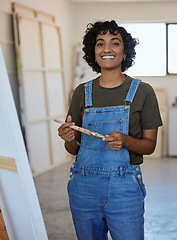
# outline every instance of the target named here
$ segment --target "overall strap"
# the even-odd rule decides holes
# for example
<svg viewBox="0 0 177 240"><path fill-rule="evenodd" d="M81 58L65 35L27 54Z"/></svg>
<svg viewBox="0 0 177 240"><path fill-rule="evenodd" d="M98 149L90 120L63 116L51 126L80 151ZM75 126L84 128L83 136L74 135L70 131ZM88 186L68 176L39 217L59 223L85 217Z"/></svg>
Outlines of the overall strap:
<svg viewBox="0 0 177 240"><path fill-rule="evenodd" d="M89 107L92 106L92 81L93 80L89 81L85 84L84 83L85 91L85 107Z"/></svg>
<svg viewBox="0 0 177 240"><path fill-rule="evenodd" d="M138 87L140 82L142 81L138 79L133 79L127 95L125 101L125 103L128 103L130 105L131 104L133 100Z"/></svg>

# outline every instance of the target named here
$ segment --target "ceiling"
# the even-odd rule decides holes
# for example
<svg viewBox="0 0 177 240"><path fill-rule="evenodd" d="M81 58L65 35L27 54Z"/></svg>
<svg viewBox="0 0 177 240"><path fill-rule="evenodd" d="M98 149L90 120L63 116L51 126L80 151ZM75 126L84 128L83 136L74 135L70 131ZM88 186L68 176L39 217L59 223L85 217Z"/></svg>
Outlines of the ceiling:
<svg viewBox="0 0 177 240"><path fill-rule="evenodd" d="M173 2L177 2L177 0L68 0L71 2L81 2L79 3L86 2L122 2L120 3L129 2L169 2L167 3Z"/></svg>

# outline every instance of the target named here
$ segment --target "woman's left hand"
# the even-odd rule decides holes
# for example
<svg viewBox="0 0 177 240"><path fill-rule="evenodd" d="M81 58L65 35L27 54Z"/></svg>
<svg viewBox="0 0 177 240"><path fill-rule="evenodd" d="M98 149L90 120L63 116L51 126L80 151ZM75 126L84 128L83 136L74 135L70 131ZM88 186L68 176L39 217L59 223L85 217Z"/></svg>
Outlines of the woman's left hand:
<svg viewBox="0 0 177 240"><path fill-rule="evenodd" d="M103 138L103 141L107 141L108 143L109 148L112 150L119 151L124 147L125 141L125 135L121 133L117 132L112 132L114 133L111 133L107 135Z"/></svg>

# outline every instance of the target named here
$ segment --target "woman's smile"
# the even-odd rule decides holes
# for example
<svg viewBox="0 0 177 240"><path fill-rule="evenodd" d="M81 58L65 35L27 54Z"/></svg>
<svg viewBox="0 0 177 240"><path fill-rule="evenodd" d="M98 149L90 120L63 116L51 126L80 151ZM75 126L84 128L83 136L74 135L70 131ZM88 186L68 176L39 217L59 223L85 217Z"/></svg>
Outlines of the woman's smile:
<svg viewBox="0 0 177 240"><path fill-rule="evenodd" d="M103 59L114 59L116 57L114 56L109 56L106 55L101 57Z"/></svg>
<svg viewBox="0 0 177 240"><path fill-rule="evenodd" d="M98 64L102 69L106 69L121 68L121 64L123 59L125 56L124 49L124 45L123 40L120 34L121 33L118 33L115 35L110 34L109 30L106 34L103 34L101 33L97 35L95 47L95 58Z"/></svg>

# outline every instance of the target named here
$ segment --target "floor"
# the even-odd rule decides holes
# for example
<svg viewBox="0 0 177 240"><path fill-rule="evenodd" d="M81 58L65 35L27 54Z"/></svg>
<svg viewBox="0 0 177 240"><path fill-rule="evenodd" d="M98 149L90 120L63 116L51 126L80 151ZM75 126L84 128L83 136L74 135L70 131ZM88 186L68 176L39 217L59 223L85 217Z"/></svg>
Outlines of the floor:
<svg viewBox="0 0 177 240"><path fill-rule="evenodd" d="M177 167L177 158L169 158L159 159L145 158L144 164L142 165L142 169L147 192L147 195L145 201L145 240L177 240ZM74 230L71 215L69 210L67 193L66 189L69 176L69 169L72 164L71 160L65 164L37 177L34 179L44 219L49 240L77 240ZM110 235L108 239L111 239Z"/></svg>

